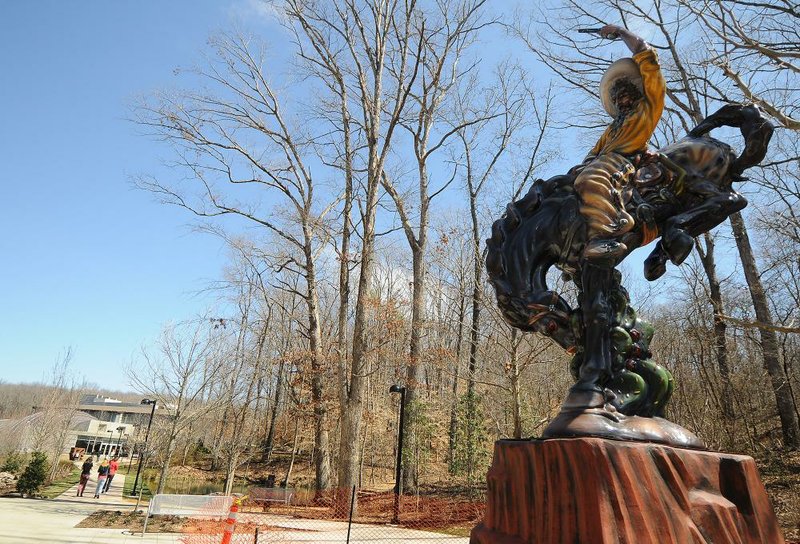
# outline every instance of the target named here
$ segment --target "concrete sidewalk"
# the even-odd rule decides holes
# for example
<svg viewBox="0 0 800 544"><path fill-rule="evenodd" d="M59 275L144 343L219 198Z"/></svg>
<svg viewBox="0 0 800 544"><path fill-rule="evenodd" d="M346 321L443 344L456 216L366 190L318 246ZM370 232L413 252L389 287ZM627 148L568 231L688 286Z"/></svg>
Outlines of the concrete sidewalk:
<svg viewBox="0 0 800 544"><path fill-rule="evenodd" d="M175 544L179 542L177 534L159 534L147 535L143 539L140 534L133 535L120 529L101 529L75 528L77 524L92 513L99 510L133 510L134 504L126 502L122 499L122 490L126 474L118 472L112 483L108 493L102 495L98 500L93 498L96 485L96 475L92 476L82 497L77 497L77 484L54 500L0 498L0 544L40 543L45 544L118 544L122 543L159 544Z"/></svg>

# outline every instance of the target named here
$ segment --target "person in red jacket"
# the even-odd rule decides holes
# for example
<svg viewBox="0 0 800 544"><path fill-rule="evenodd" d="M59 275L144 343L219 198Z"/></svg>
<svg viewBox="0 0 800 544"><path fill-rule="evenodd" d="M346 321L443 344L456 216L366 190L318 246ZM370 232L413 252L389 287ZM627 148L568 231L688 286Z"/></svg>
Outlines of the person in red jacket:
<svg viewBox="0 0 800 544"><path fill-rule="evenodd" d="M105 485L103 492L104 493L108 492L112 481L117 471L118 467L118 457L115 456L109 463L109 469L108 476L106 480Z"/></svg>

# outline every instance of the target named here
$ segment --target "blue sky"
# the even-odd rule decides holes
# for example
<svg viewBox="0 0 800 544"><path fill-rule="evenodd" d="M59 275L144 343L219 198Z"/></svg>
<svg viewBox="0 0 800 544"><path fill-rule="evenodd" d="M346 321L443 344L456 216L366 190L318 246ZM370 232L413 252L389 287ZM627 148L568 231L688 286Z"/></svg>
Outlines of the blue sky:
<svg viewBox="0 0 800 544"><path fill-rule="evenodd" d="M195 294L219 274L226 258L219 240L189 232L190 217L155 202L149 194L131 188L130 176L142 172L159 174L164 148L138 134L136 127L126 120L128 104L137 94L175 85L174 69L196 64L210 34L255 15L249 2L182 0L163 2L109 2L85 1L77 2L0 2L0 120L0 198L4 206L0 216L0 379L7 381L40 380L66 345L75 348L74 369L90 381L114 388L127 388L122 368L139 346L156 335L163 322L190 316L208 305L209 300Z"/></svg>
<svg viewBox="0 0 800 544"><path fill-rule="evenodd" d="M40 381L66 346L74 347L74 370L87 380L112 389L129 389L123 369L141 345L153 339L165 321L186 319L214 303L199 292L220 275L228 257L220 240L191 231L192 216L156 202L150 194L134 189L129 179L136 174L173 175L162 167L161 159L170 157L168 148L141 135L138 128L127 120L131 101L156 89L185 86L186 78L177 78L174 70L200 64L209 35L234 27L255 30L268 39L276 35L258 0L83 1L0 2L0 120L0 200L3 204L0 219L0 381ZM636 277L647 250L639 250L627 266ZM553 175L570 166L562 161L541 174ZM499 54L507 48L491 43L485 51ZM626 52L619 43L609 53L617 56Z"/></svg>

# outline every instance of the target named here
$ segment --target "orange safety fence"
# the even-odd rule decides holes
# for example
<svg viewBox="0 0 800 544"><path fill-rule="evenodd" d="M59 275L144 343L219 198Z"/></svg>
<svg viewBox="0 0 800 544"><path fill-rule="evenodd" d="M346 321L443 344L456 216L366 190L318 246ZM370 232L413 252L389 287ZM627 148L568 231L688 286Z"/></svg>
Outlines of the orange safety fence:
<svg viewBox="0 0 800 544"><path fill-rule="evenodd" d="M241 505L230 542L238 544L262 543L277 544L301 542L330 543L384 543L418 542L430 544L466 544L469 540L469 531L482 519L485 508L482 496L473 497L439 494L403 495L400 499L399 510L395 516L395 495L391 492L359 491L351 523L350 516L351 491L330 490L323 492L308 490L294 490L289 505L278 499L273 492L264 493L251 488ZM226 520L192 519L186 523L180 541L186 544L221 544L225 532Z"/></svg>

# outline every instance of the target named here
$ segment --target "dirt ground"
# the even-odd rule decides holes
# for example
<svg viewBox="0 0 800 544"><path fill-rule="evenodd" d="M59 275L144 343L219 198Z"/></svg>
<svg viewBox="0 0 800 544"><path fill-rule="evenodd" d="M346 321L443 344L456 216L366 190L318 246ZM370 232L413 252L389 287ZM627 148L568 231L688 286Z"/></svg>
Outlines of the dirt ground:
<svg viewBox="0 0 800 544"><path fill-rule="evenodd" d="M800 452L788 452L780 455L759 460L758 463L761 476L769 495L781 526L784 530L788 544L800 544Z"/></svg>
<svg viewBox="0 0 800 544"><path fill-rule="evenodd" d="M196 519L167 515L157 515L150 518L147 528L148 533L212 534L222 534L226 525L224 520L208 520ZM76 527L87 528L126 529L132 532L141 532L144 524L144 513L139 513L115 511L100 511L92 514L79 523ZM265 523L259 523L251 519L237 522L236 528L237 532L253 532L257 526L263 530L279 530L284 532L291 529L275 527Z"/></svg>
<svg viewBox="0 0 800 544"><path fill-rule="evenodd" d="M139 513L116 511L98 511L90 515L79 523L76 527L83 528L101 528L128 529L134 532L140 532L144 524L144 513ZM148 523L148 532L159 533L182 533L186 518L175 516L159 516L152 516Z"/></svg>
<svg viewBox="0 0 800 544"><path fill-rule="evenodd" d="M393 492L363 490L358 493L358 511L353 520L357 523L382 525L390 523L403 528L436 532L465 537L482 518L485 506L481 500L470 499L463 488L426 488L420 490L420 494L402 497L398 523L393 522L394 496ZM337 506L335 492L316 495L300 492L291 505L258 502L251 499L245 501L241 509L246 512L265 512L299 519L318 520L346 520L349 514L349 493L344 498L344 504Z"/></svg>

